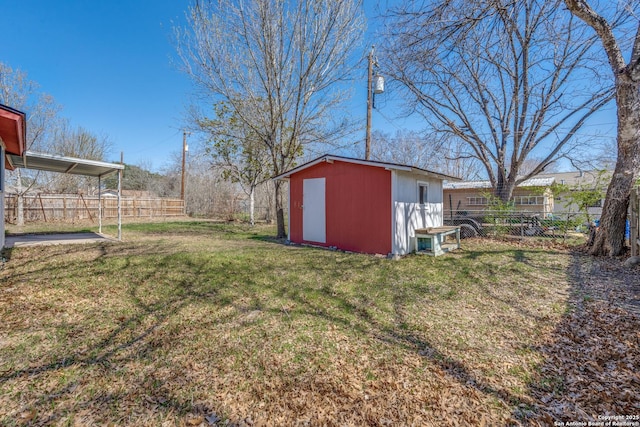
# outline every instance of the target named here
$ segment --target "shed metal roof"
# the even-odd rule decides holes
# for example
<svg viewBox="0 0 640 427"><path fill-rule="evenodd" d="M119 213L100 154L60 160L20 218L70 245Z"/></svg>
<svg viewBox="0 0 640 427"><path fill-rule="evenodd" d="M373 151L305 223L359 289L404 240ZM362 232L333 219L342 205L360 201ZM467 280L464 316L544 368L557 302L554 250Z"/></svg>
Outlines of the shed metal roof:
<svg viewBox="0 0 640 427"><path fill-rule="evenodd" d="M272 178L274 180L280 180L287 179L293 174L322 162L326 162L330 163L334 161L339 161L370 166L379 167L391 170L396 170L409 172L444 180L460 181L460 178L411 166L379 161L366 160L327 154L324 155Z"/></svg>
<svg viewBox="0 0 640 427"><path fill-rule="evenodd" d="M13 167L39 170L97 177L104 177L124 169L124 165L99 161L74 158L70 157L27 151L21 156L9 154L6 156Z"/></svg>

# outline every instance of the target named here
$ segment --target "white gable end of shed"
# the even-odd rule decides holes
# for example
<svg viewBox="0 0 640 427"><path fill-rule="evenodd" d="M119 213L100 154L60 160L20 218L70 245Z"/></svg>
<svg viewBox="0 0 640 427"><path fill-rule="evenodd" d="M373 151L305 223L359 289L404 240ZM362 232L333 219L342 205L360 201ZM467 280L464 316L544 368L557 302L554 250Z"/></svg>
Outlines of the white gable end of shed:
<svg viewBox="0 0 640 427"><path fill-rule="evenodd" d="M403 255L412 252L415 246L415 230L420 228L439 227L443 225L443 204L442 181L440 180L401 171L392 171L392 234L392 254ZM427 185L427 199L425 204L419 204L419 184Z"/></svg>

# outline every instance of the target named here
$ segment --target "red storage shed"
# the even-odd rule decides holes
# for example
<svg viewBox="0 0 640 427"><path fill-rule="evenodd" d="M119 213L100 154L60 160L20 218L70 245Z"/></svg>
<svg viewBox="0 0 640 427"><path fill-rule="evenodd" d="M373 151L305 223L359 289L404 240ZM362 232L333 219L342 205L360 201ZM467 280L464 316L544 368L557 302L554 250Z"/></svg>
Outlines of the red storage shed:
<svg viewBox="0 0 640 427"><path fill-rule="evenodd" d="M442 186L443 180L459 180L456 178L410 166L329 155L325 155L273 178L289 180L289 240L296 243L307 243L350 251L377 254L406 254L414 250L416 229L442 226L443 210Z"/></svg>

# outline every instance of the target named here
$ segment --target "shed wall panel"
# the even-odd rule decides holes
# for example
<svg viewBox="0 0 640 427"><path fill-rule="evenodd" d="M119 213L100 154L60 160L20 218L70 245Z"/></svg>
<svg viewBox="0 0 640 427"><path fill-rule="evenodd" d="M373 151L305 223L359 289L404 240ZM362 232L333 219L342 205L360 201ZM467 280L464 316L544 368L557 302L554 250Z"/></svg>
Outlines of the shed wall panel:
<svg viewBox="0 0 640 427"><path fill-rule="evenodd" d="M293 242L304 243L303 236L302 209L303 179L326 178L326 246L334 246L340 249L357 252L386 254L391 252L391 172L383 168L336 161L332 163L321 163L293 174L290 179L290 238Z"/></svg>
<svg viewBox="0 0 640 427"><path fill-rule="evenodd" d="M442 185L441 181L403 172L396 172L396 185L394 205L395 217L393 244L393 253L403 255L409 253L414 249L415 230L420 228L437 227L442 225L443 202ZM427 203L419 204L418 183L424 183L428 185Z"/></svg>

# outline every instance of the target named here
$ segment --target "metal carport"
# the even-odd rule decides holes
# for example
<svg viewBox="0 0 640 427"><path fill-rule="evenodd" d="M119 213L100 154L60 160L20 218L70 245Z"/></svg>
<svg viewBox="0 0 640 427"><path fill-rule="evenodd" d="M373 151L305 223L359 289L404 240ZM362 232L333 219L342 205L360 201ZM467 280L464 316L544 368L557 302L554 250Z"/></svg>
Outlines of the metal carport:
<svg viewBox="0 0 640 427"><path fill-rule="evenodd" d="M9 153L6 154L6 159L11 169L18 168L22 168L53 172L74 174L88 176L97 177L99 181L98 188L98 199L101 200L101 182L102 178L118 172L118 187L117 198L118 220L118 240L121 240L121 185L122 171L125 169L123 164L110 163L49 154L26 151L21 156ZM99 202L99 233L102 233L102 204Z"/></svg>

